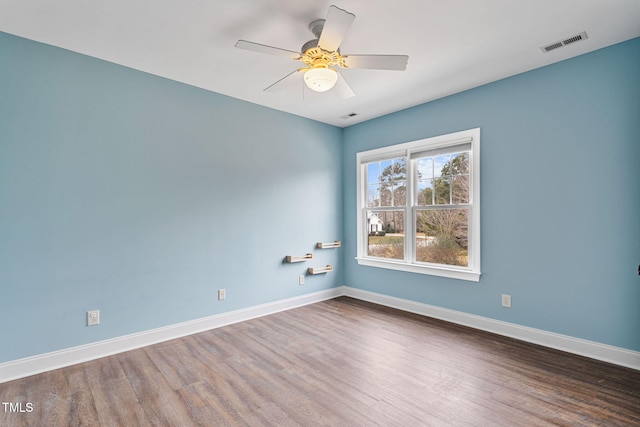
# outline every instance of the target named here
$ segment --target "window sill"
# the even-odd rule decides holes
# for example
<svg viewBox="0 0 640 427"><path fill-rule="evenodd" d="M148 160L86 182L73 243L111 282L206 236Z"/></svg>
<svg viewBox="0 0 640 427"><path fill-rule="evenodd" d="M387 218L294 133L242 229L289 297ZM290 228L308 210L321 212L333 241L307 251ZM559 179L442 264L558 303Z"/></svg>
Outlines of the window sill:
<svg viewBox="0 0 640 427"><path fill-rule="evenodd" d="M408 272L422 274L458 279L468 281L479 282L481 273L475 271L444 268L423 265L409 264L402 262L386 260L356 257L358 264L366 266L389 269Z"/></svg>

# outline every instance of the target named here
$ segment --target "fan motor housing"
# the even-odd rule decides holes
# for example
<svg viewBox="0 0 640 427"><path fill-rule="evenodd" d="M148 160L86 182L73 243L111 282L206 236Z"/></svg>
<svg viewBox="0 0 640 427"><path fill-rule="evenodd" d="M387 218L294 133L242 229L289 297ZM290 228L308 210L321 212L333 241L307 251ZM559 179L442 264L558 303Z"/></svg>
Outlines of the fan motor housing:
<svg viewBox="0 0 640 427"><path fill-rule="evenodd" d="M326 21L325 19L317 19L319 20L315 20L309 24L308 28L317 39L319 39Z"/></svg>
<svg viewBox="0 0 640 427"><path fill-rule="evenodd" d="M346 58L340 55L339 51L330 52L325 50L310 42L308 42L302 47L307 47L307 49L303 51L299 60L303 62L311 68L328 68L332 66L338 66L342 68L346 68L345 61Z"/></svg>
<svg viewBox="0 0 640 427"><path fill-rule="evenodd" d="M302 54L305 54L307 51L308 50L312 48L316 48L318 45L319 39L314 39L307 42L302 46L301 50Z"/></svg>
<svg viewBox="0 0 640 427"><path fill-rule="evenodd" d="M345 58L340 55L339 48L335 51L327 51L319 47L319 39L322 33L326 20L324 19L319 19L310 23L308 28L313 33L316 38L305 43L301 49L301 56L300 60L312 68L328 68L332 66L338 66L346 69Z"/></svg>

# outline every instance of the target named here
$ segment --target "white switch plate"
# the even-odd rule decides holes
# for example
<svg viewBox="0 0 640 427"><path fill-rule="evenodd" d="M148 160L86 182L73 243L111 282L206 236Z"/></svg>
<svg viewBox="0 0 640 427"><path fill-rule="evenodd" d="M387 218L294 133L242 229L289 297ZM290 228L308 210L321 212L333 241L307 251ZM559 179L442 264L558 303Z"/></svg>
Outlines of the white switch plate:
<svg viewBox="0 0 640 427"><path fill-rule="evenodd" d="M219 289L218 292L218 300L225 300L226 296L226 290L224 289Z"/></svg>
<svg viewBox="0 0 640 427"><path fill-rule="evenodd" d="M100 311L98 310L87 311L87 326L94 326L100 324Z"/></svg>
<svg viewBox="0 0 640 427"><path fill-rule="evenodd" d="M299 285L304 285L305 283L305 277L304 275L300 275L299 278Z"/></svg>

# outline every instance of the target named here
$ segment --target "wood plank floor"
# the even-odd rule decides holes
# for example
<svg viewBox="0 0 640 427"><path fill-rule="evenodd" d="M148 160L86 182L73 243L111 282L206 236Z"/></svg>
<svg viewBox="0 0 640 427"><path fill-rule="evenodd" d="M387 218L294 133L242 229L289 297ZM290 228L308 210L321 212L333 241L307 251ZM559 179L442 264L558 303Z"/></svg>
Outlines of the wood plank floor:
<svg viewBox="0 0 640 427"><path fill-rule="evenodd" d="M215 426L239 425L256 426L548 426L640 426L640 372L435 320L342 297L124 353L6 383L0 385L0 401L33 403L33 412L9 413L0 405L0 426L188 426L192 425Z"/></svg>

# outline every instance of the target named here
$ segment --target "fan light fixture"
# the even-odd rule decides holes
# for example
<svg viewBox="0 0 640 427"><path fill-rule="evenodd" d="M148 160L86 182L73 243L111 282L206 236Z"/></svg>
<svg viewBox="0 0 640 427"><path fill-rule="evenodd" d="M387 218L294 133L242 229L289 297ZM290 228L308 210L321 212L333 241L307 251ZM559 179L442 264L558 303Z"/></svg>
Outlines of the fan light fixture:
<svg viewBox="0 0 640 427"><path fill-rule="evenodd" d="M314 68L305 72L304 77L305 84L312 90L318 92L324 92L329 90L334 87L339 76L335 70L327 68Z"/></svg>
<svg viewBox="0 0 640 427"><path fill-rule="evenodd" d="M299 81L301 76L309 88L316 92L326 92L333 88L339 98L346 99L356 95L339 73L339 69L355 69L406 70L408 55L342 55L339 48L356 15L332 5L329 9L326 19L317 19L307 26L315 38L306 42L298 52L243 40L238 40L234 47L250 51L283 57L305 64L264 89L265 92L277 92L294 81Z"/></svg>

